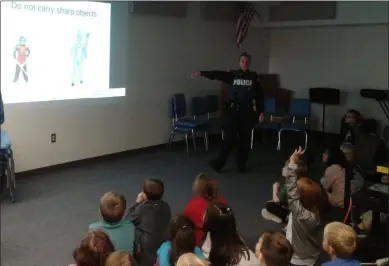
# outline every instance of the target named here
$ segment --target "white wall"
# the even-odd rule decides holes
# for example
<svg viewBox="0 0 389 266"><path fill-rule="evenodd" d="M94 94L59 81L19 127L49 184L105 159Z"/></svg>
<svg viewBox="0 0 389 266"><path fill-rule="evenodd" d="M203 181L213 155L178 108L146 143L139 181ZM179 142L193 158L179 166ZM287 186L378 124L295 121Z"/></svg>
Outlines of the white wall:
<svg viewBox="0 0 389 266"><path fill-rule="evenodd" d="M269 72L280 74L282 86L294 90L297 97L308 97L308 88L313 87L332 87L340 89L348 94L345 103L341 106L327 108L326 129L330 132L339 132L339 122L341 117L347 109L352 108L359 110L367 116L379 119L383 123L388 123L377 102L361 98L359 92L363 88L388 89L388 25L367 25L363 26L342 26L318 27L271 28L271 52L269 68ZM321 119L321 107L313 105L313 115Z"/></svg>
<svg viewBox="0 0 389 266"><path fill-rule="evenodd" d="M202 80L193 80L189 78L191 72L204 69L229 69L237 67L237 56L244 50L253 55L253 70L264 73L268 72L269 48L269 39L268 30L252 28L242 50L238 50L235 43L235 24L206 22L200 20L200 9L199 2L191 2L188 17L184 19L176 19L155 17L127 16L127 2L115 2L113 6L112 24L111 85L117 87L127 87L127 96L122 98L78 100L5 105L6 127L13 141L17 172L128 150L159 144L166 142L170 126L168 107L169 99L174 93L183 92L188 96L201 95L210 92L218 92L219 83ZM51 145L49 136L53 133L57 133L57 143Z"/></svg>

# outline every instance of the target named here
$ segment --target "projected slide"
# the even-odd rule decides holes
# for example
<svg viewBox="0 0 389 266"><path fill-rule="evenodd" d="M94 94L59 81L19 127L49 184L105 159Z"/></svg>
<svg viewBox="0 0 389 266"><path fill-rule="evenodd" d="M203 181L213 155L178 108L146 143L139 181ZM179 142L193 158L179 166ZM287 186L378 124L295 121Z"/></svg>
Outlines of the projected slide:
<svg viewBox="0 0 389 266"><path fill-rule="evenodd" d="M4 103L14 103L58 100L125 96L125 88L110 88L110 35L111 5L106 3L87 1L89 2L33 1L1 1L1 89Z"/></svg>

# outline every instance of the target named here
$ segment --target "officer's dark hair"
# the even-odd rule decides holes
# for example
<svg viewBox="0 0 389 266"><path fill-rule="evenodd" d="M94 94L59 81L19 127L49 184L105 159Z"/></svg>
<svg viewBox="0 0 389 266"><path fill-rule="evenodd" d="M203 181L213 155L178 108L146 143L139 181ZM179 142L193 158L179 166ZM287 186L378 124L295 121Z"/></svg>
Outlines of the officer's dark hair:
<svg viewBox="0 0 389 266"><path fill-rule="evenodd" d="M251 55L250 55L246 52L242 52L244 53L240 54L239 59L241 59L243 57L247 57L250 62L251 60Z"/></svg>

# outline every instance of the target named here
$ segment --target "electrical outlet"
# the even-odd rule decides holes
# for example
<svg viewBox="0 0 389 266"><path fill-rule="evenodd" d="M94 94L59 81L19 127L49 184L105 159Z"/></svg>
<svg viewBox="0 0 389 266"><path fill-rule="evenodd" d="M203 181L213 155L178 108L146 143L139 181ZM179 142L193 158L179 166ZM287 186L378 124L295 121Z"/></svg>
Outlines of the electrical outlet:
<svg viewBox="0 0 389 266"><path fill-rule="evenodd" d="M54 133L52 134L51 135L51 143L56 143L56 134Z"/></svg>

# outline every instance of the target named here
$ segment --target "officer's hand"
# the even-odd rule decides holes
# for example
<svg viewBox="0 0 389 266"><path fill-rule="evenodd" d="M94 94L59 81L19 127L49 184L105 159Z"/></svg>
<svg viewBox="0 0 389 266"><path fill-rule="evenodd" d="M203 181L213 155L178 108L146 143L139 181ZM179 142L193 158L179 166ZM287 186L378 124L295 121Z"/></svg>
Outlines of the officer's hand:
<svg viewBox="0 0 389 266"><path fill-rule="evenodd" d="M259 117L259 122L263 122L265 117L264 118L264 113L261 113Z"/></svg>
<svg viewBox="0 0 389 266"><path fill-rule="evenodd" d="M201 76L201 73L199 72L193 72L191 75L192 78L196 78Z"/></svg>

